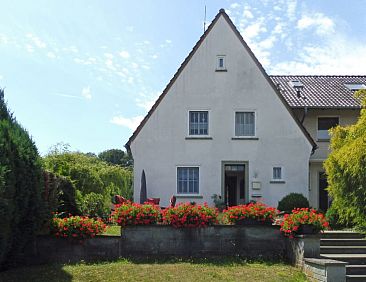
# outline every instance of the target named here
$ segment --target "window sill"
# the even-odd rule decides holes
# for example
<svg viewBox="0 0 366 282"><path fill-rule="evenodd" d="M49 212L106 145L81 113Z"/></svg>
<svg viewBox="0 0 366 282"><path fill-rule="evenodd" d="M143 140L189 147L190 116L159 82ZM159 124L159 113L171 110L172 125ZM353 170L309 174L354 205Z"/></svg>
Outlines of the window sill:
<svg viewBox="0 0 366 282"><path fill-rule="evenodd" d="M177 198L203 198L203 196L198 194L175 194L174 196Z"/></svg>
<svg viewBox="0 0 366 282"><path fill-rule="evenodd" d="M287 183L283 180L272 180L271 179L270 184L284 184Z"/></svg>
<svg viewBox="0 0 366 282"><path fill-rule="evenodd" d="M259 140L259 138L257 137L233 137L230 139L235 140Z"/></svg>
<svg viewBox="0 0 366 282"><path fill-rule="evenodd" d="M202 136L196 135L198 136L188 136L184 138L187 140L210 140L214 139L210 136Z"/></svg>
<svg viewBox="0 0 366 282"><path fill-rule="evenodd" d="M215 72L227 72L227 69L216 69Z"/></svg>

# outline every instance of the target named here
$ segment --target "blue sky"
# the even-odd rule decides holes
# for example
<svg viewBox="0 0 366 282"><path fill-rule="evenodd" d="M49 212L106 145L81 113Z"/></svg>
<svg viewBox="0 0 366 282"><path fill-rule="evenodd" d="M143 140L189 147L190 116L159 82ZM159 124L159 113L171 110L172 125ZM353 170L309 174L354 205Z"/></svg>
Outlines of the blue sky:
<svg viewBox="0 0 366 282"><path fill-rule="evenodd" d="M69 143L74 150L97 153L109 148L122 148L135 128L167 84L203 32L204 6L207 5L207 22L211 22L220 8L224 8L269 74L366 74L366 2L362 0L338 1L255 0L237 1L200 0L170 1L166 0L142 1L76 1L72 0L56 1L15 1L1 0L0 6L0 87L4 88L8 104L20 123L29 131L43 155L52 146L59 142Z"/></svg>

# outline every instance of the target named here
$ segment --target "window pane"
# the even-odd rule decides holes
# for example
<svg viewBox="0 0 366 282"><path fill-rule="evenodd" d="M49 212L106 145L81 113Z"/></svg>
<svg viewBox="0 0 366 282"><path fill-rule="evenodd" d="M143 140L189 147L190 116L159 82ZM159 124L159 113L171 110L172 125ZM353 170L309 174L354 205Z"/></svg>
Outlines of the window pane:
<svg viewBox="0 0 366 282"><path fill-rule="evenodd" d="M338 125L339 124L339 120L338 117L326 117L322 118L318 118L318 130L328 130Z"/></svg>
<svg viewBox="0 0 366 282"><path fill-rule="evenodd" d="M208 135L208 112L206 111L190 111L189 116L189 134L192 135Z"/></svg>
<svg viewBox="0 0 366 282"><path fill-rule="evenodd" d="M323 139L327 140L330 139L329 132L328 130L338 125L339 123L339 118L337 117L319 117L318 120L318 127L317 138L319 139Z"/></svg>
<svg viewBox="0 0 366 282"><path fill-rule="evenodd" d="M177 170L177 192L179 193L190 194L199 193L199 168L197 167L178 167Z"/></svg>
<svg viewBox="0 0 366 282"><path fill-rule="evenodd" d="M282 168L280 167L273 167L273 179L282 179Z"/></svg>
<svg viewBox="0 0 366 282"><path fill-rule="evenodd" d="M253 112L236 112L235 115L235 136L254 136L255 134L255 113Z"/></svg>

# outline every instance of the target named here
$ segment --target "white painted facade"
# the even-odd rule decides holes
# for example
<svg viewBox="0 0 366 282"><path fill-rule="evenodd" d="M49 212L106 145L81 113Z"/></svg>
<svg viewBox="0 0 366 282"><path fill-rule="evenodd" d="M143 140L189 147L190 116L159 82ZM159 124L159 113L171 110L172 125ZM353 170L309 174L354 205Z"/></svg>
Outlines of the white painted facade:
<svg viewBox="0 0 366 282"><path fill-rule="evenodd" d="M212 194L224 195L225 187L224 164L245 164L245 201L260 200L272 206L276 206L282 197L292 192L297 192L309 197L309 161L312 149L312 145L273 88L266 76L257 65L224 16L219 14L218 19L168 90L166 94L152 113L129 145L134 159L134 200L139 201L142 169L146 172L147 196L161 199L160 206L168 206L172 195L177 196L178 202L194 201L200 203L207 202L212 205ZM181 166L199 167L199 193L195 195L183 195L177 193L177 169ZM209 137L203 139L188 138L189 110L203 110L209 112ZM234 139L235 111L255 111L255 138L247 139ZM272 183L272 170L274 166L283 168L283 181L279 183ZM224 55L226 71L216 71L218 55Z"/></svg>

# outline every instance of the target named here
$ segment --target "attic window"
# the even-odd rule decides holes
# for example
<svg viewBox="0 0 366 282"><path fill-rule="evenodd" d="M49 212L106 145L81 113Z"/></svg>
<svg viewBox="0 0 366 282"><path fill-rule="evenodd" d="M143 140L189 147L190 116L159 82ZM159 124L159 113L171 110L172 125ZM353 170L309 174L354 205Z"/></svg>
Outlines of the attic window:
<svg viewBox="0 0 366 282"><path fill-rule="evenodd" d="M226 71L226 67L225 56L223 55L219 55L218 54L217 59L216 71Z"/></svg>
<svg viewBox="0 0 366 282"><path fill-rule="evenodd" d="M366 89L366 85L361 83L347 83L343 85L348 88L348 89L352 91L356 91L362 89Z"/></svg>

